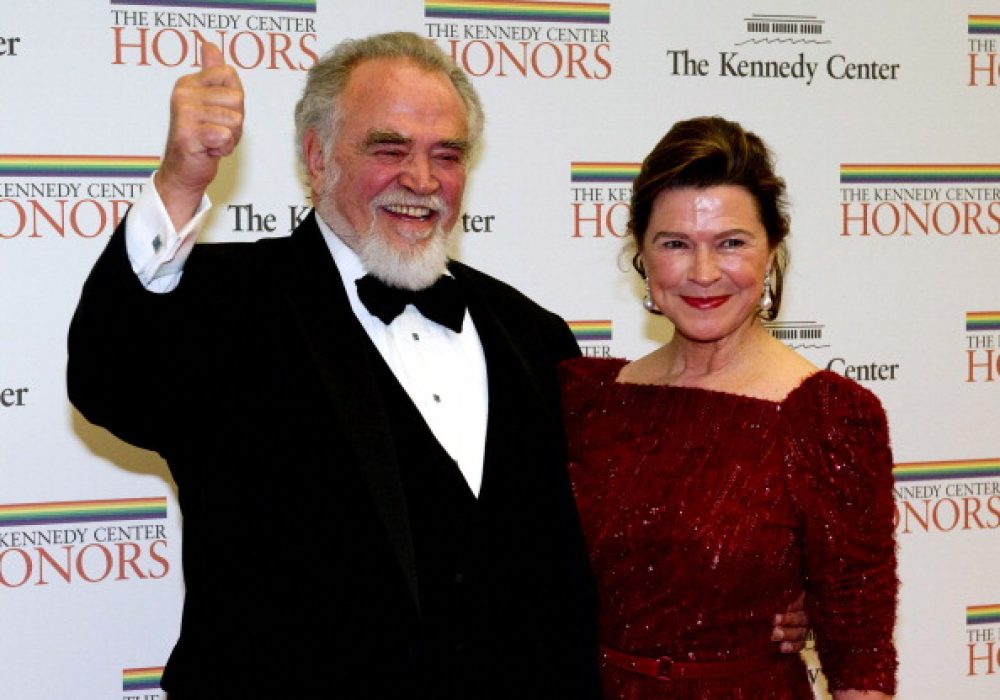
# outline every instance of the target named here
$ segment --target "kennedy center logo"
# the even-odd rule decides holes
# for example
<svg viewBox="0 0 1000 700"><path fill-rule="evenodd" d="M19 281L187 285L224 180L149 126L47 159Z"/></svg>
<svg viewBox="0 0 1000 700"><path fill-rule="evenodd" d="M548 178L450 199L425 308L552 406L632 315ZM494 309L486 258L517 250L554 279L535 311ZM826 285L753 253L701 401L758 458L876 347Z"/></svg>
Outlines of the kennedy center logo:
<svg viewBox="0 0 1000 700"><path fill-rule="evenodd" d="M749 38L736 44L741 45L753 43L810 44L827 44L831 42L823 36L825 22L817 16L809 15L752 14L744 20Z"/></svg>
<svg viewBox="0 0 1000 700"><path fill-rule="evenodd" d="M641 167L640 163L612 162L593 162L582 161L570 163L571 194L571 203L573 218L572 238L600 238L604 237L623 238L628 235L627 226L633 182Z"/></svg>
<svg viewBox="0 0 1000 700"><path fill-rule="evenodd" d="M895 528L897 535L942 534L971 531L994 530L1000 528L1000 458L986 458L949 461L914 462L896 464L894 468Z"/></svg>
<svg viewBox="0 0 1000 700"><path fill-rule="evenodd" d="M131 202L141 194L142 185L159 165L159 156L103 155L40 155L0 154L0 241L14 239L91 239L112 231L122 219Z"/></svg>
<svg viewBox="0 0 1000 700"><path fill-rule="evenodd" d="M1000 82L1000 64L997 59L997 42L1000 35L1000 15L968 15L968 57L969 61L968 86L973 87L996 87Z"/></svg>
<svg viewBox="0 0 1000 700"><path fill-rule="evenodd" d="M737 50L723 49L714 54L696 54L688 48L670 46L665 51L668 75L686 78L708 78L793 81L808 87L818 80L832 80L842 83L898 80L902 71L900 64L882 57L852 56L820 49L819 46L831 44L825 19L812 15L753 14L743 19L745 35L731 43Z"/></svg>
<svg viewBox="0 0 1000 700"><path fill-rule="evenodd" d="M849 163L840 165L840 190L842 218L840 236L845 237L870 238L893 238L904 240L951 238L959 240L982 236L1000 234L1000 164L965 164Z"/></svg>
<svg viewBox="0 0 1000 700"><path fill-rule="evenodd" d="M966 642L968 650L968 661L967 676L994 676L1000 669L1000 650L998 650L998 630L1000 630L1000 604L982 604L966 606Z"/></svg>
<svg viewBox="0 0 1000 700"><path fill-rule="evenodd" d="M1000 310L996 311L979 311L967 312L965 320L967 371L965 381L970 383L979 382L993 382L1000 379Z"/></svg>
<svg viewBox="0 0 1000 700"><path fill-rule="evenodd" d="M609 31L611 8L610 3L586 2L504 0L425 0L425 36L443 44L442 48L470 75L515 78L605 80L612 74Z"/></svg>
<svg viewBox="0 0 1000 700"><path fill-rule="evenodd" d="M305 71L316 62L315 0L109 0L111 7L111 27L113 42L113 65L157 66L174 67L178 66L199 67L201 63L200 43L209 42L221 47L228 63L242 69Z"/></svg>
<svg viewBox="0 0 1000 700"><path fill-rule="evenodd" d="M814 321L774 322L763 323L765 327L773 337L783 342L790 347L797 350L808 349L824 349L831 346L823 340L825 325Z"/></svg>
<svg viewBox="0 0 1000 700"><path fill-rule="evenodd" d="M126 668L122 670L122 686L123 700L154 700L159 698L160 694L156 692L150 694L142 691L159 691L164 666L154 667Z"/></svg>
<svg viewBox="0 0 1000 700"><path fill-rule="evenodd" d="M116 581L163 579L171 569L167 554L168 542L163 522L167 516L166 497L8 504L0 506L0 589L18 589L54 585L97 584Z"/></svg>
<svg viewBox="0 0 1000 700"><path fill-rule="evenodd" d="M613 322L609 320L578 320L567 322L584 356L591 357L610 357L610 345L613 335Z"/></svg>
<svg viewBox="0 0 1000 700"><path fill-rule="evenodd" d="M871 382L894 381L900 377L900 362L888 362L883 359L874 360L869 357L846 357L838 352L829 350L832 346L826 338L826 326L816 321L772 321L763 324L771 335L802 354L814 364L858 382Z"/></svg>

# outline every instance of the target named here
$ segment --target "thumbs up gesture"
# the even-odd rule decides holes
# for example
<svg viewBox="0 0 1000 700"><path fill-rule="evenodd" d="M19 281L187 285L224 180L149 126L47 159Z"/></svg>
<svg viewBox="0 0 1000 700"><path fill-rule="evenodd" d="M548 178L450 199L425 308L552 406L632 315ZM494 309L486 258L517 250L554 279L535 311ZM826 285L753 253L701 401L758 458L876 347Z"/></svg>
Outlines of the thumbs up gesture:
<svg viewBox="0 0 1000 700"><path fill-rule="evenodd" d="M155 177L155 186L175 227L179 229L193 216L206 189L216 176L221 158L233 152L241 137L244 118L244 94L241 82L234 68L226 64L220 47L202 43L202 70L183 76L175 82L170 101L170 124L163 161Z"/></svg>

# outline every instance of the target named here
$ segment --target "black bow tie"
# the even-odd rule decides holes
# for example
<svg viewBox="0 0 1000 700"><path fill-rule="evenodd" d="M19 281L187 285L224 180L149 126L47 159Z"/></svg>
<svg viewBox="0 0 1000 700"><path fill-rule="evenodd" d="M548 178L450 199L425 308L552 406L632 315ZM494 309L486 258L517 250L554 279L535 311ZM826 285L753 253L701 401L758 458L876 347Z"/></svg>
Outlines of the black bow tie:
<svg viewBox="0 0 1000 700"><path fill-rule="evenodd" d="M425 318L447 327L457 333L461 332L466 306L460 287L454 278L443 274L432 286L419 290L412 290L392 287L369 274L356 281L360 299L367 309L387 325L402 312L407 304L413 304Z"/></svg>

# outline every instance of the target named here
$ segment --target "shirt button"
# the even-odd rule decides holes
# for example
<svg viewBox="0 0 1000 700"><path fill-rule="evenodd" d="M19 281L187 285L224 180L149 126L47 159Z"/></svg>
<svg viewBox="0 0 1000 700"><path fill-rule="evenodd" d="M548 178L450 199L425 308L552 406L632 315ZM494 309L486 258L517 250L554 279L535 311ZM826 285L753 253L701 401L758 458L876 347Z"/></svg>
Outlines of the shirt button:
<svg viewBox="0 0 1000 700"><path fill-rule="evenodd" d="M418 333L414 332L410 335L412 335L413 340L418 342L420 341L420 337Z"/></svg>

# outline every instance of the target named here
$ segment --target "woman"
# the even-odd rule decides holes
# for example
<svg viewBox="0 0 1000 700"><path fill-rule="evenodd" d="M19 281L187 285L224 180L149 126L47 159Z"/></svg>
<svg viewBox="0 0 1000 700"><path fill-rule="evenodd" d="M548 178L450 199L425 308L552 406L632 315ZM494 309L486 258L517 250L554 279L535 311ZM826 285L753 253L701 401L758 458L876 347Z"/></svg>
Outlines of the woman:
<svg viewBox="0 0 1000 700"><path fill-rule="evenodd" d="M892 639L898 583L893 539L891 458L885 414L875 396L850 380L817 368L770 335L760 321L774 319L781 301L784 243L789 227L782 180L774 174L771 157L762 140L733 123L714 116L677 123L646 158L634 184L629 226L638 250L634 263L647 284L646 309L664 315L675 327L670 342L637 361L582 358L562 366L571 474L600 594L602 669L605 697L617 699L664 698L736 700L810 699L814 696L800 657L778 654L769 645L770 614L804 591L821 661L835 700L889 697L895 690L896 657Z"/></svg>

